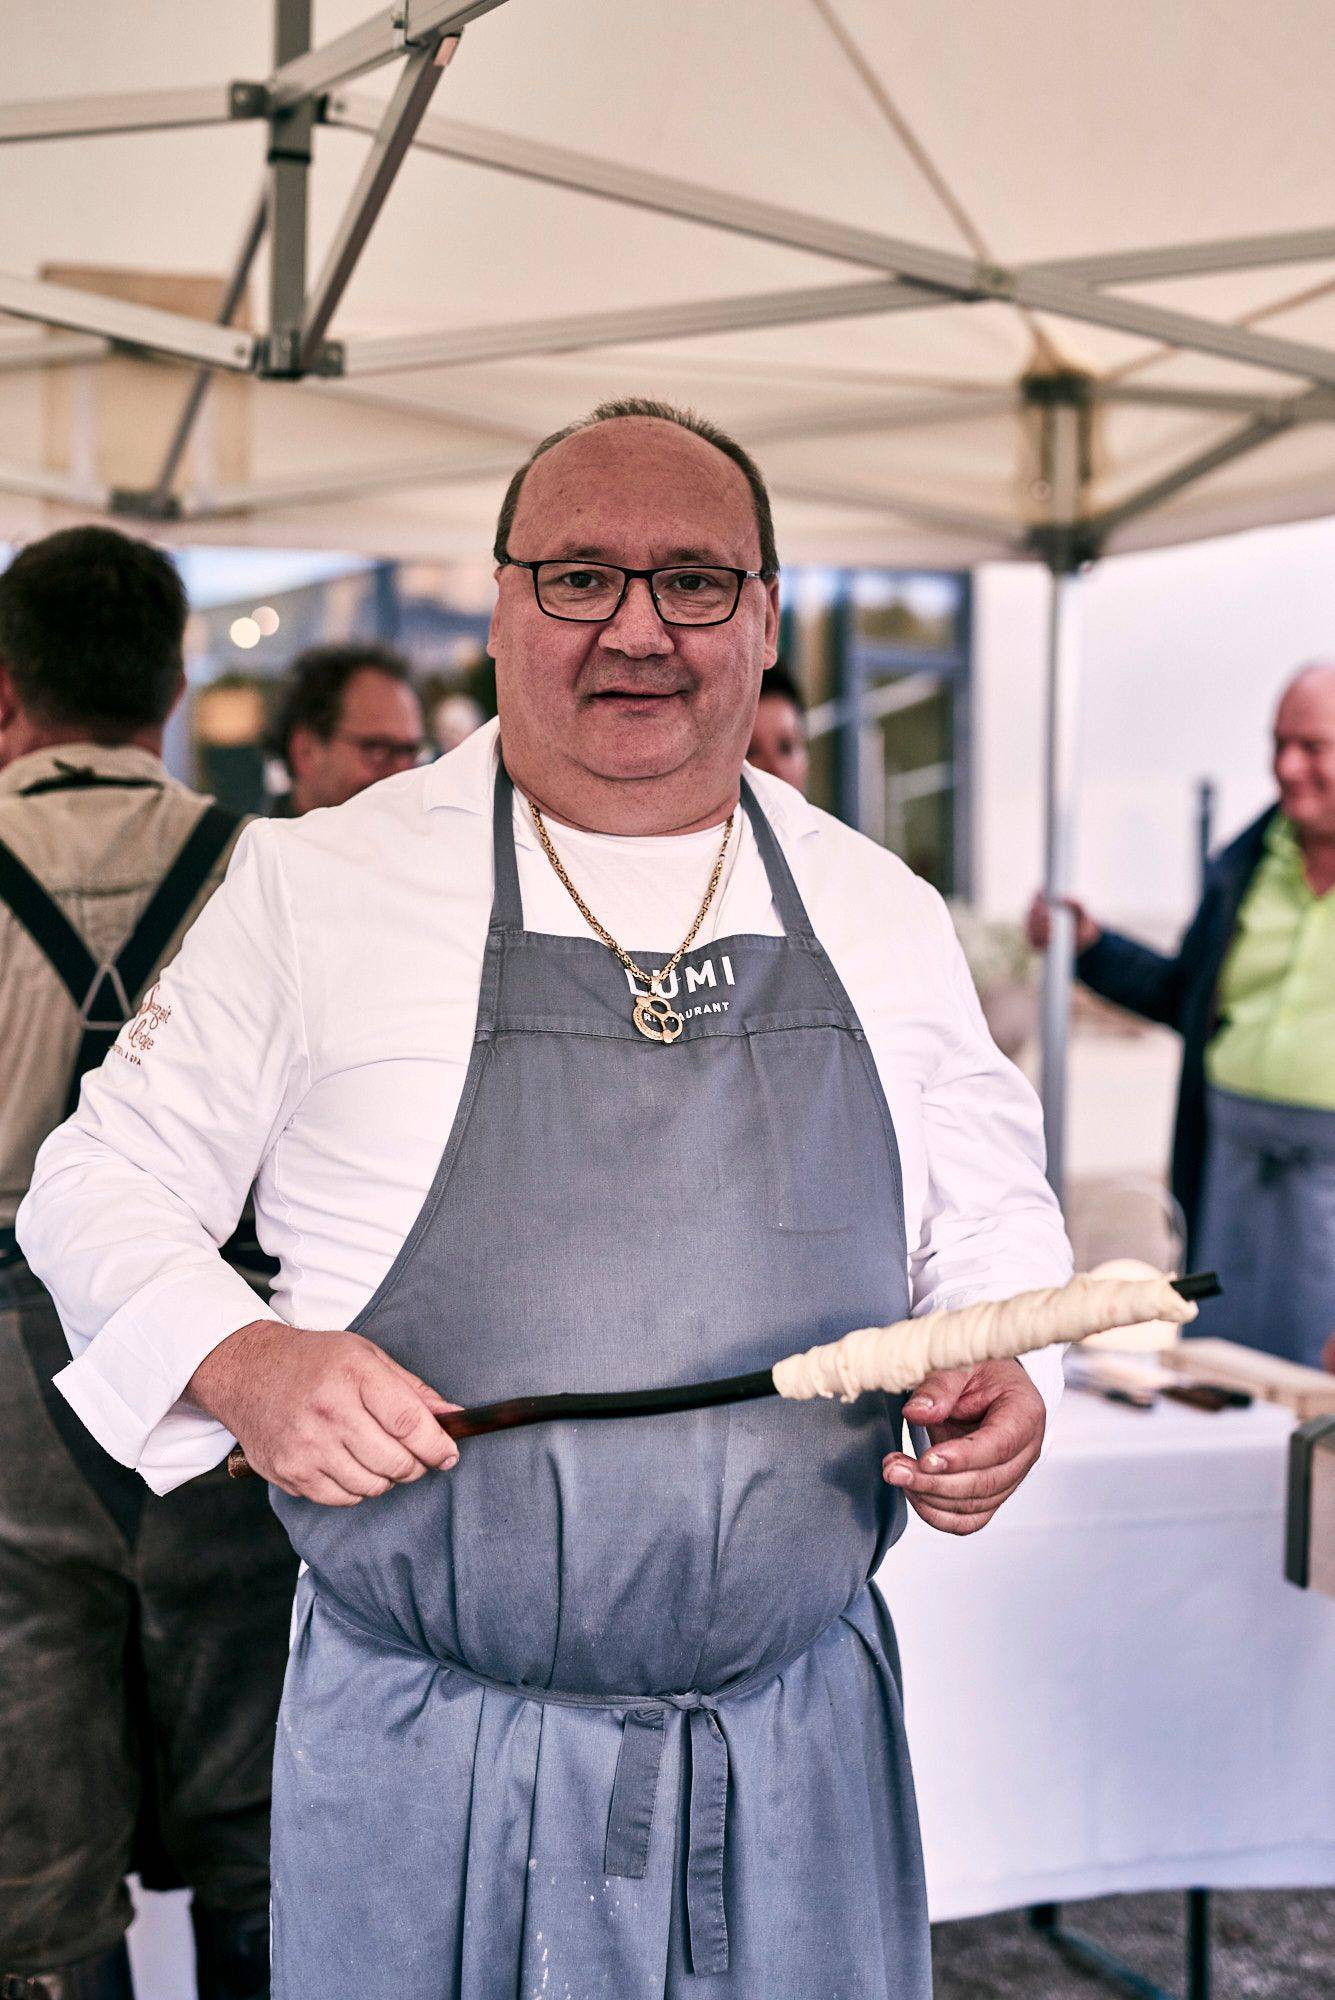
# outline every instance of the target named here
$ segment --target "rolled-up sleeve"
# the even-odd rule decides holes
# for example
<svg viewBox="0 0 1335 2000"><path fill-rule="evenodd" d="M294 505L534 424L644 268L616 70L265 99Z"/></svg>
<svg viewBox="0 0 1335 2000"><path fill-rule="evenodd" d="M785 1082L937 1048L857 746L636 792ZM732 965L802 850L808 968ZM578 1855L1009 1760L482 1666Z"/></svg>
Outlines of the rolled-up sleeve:
<svg viewBox="0 0 1335 2000"><path fill-rule="evenodd" d="M1030 1084L994 1044L948 913L934 892L926 891L940 933L952 1042L923 1091L921 1109L928 1178L921 1235L911 1260L915 1314L1065 1283L1073 1272L1072 1255L1058 1204L1047 1182L1041 1108ZM1024 1362L1051 1415L1062 1395L1062 1348L1049 1348L1025 1358Z"/></svg>
<svg viewBox="0 0 1335 2000"><path fill-rule="evenodd" d="M93 1435L119 1462L136 1468L155 1491L164 1492L218 1461L232 1442L224 1427L180 1399L198 1364L226 1335L273 1312L218 1253L237 1221L259 1168L305 1087L308 1067L291 920L273 825L261 822L243 832L225 882L203 911L136 1019L125 1027L101 1068L85 1078L77 1111L43 1145L15 1226L24 1254L55 1300L74 1358L55 1383Z"/></svg>

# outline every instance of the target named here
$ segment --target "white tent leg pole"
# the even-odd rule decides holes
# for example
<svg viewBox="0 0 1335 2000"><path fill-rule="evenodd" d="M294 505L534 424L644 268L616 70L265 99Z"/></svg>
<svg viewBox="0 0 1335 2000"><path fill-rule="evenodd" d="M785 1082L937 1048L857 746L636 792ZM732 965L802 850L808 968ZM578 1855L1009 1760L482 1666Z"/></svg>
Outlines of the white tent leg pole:
<svg viewBox="0 0 1335 2000"><path fill-rule="evenodd" d="M1074 970L1075 918L1062 901L1071 894L1082 579L1078 571L1052 572L1047 681L1045 803L1045 891L1051 914L1050 942L1043 961L1041 999L1041 1093L1046 1137L1048 1181L1060 1200L1064 1189L1069 1015Z"/></svg>

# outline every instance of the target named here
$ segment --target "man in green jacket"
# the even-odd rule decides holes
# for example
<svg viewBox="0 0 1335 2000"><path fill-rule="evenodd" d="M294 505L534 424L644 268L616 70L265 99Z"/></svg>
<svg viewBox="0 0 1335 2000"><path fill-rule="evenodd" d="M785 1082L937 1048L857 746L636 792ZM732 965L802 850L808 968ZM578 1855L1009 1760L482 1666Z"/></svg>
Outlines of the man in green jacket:
<svg viewBox="0 0 1335 2000"><path fill-rule="evenodd" d="M1335 664L1302 668L1283 692L1275 718L1273 767L1279 799L1210 864L1201 902L1176 954L1165 954L1101 926L1080 903L1071 903L1077 926L1077 975L1089 989L1145 1018L1179 1029L1185 1048L1173 1154L1172 1185L1187 1218L1188 1264L1219 1269L1225 1296L1208 1304L1192 1331L1228 1337L1315 1366L1335 1329ZM1038 949L1047 943L1047 907L1040 895L1029 912L1029 936Z"/></svg>

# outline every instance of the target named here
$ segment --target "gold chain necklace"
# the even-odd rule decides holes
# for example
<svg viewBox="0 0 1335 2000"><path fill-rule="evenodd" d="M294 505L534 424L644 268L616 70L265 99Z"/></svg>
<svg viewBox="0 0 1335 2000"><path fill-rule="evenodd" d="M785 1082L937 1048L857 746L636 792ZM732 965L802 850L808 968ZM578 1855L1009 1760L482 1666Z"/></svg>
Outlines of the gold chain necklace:
<svg viewBox="0 0 1335 2000"><path fill-rule="evenodd" d="M653 990L671 975L694 942L718 890L736 811L729 813L720 848L700 909L677 951L657 972L649 973L639 966L595 916L574 886L551 841L540 809L532 799L527 801L541 845L555 873L591 930L614 954L645 990L634 997L633 1016L635 1026L647 1039L671 1045L683 1031L684 1019L659 992Z"/></svg>

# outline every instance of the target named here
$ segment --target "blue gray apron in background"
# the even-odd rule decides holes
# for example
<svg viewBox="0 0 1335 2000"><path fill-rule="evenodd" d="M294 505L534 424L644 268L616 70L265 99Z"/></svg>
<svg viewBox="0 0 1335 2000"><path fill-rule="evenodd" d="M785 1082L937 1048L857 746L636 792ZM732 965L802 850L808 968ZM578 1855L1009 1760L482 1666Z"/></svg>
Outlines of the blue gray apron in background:
<svg viewBox="0 0 1335 2000"><path fill-rule="evenodd" d="M1211 1087L1207 1096L1208 1143L1196 1264L1220 1272L1223 1296L1204 1303L1190 1334L1231 1339L1310 1366L1319 1366L1323 1344L1335 1331L1335 1111L1269 1102Z"/></svg>
<svg viewBox="0 0 1335 2000"><path fill-rule="evenodd" d="M901 1435L900 1400L868 1396L853 1406L768 1400L650 1419L548 1425L466 1440L458 1466L346 1511L273 1494L307 1573L278 1733L274 1852L274 2000L343 1992L428 2000L928 2000L931 1968L921 1857L891 1623L867 1582L904 1524L904 1501L879 1472ZM527 1393L620 1390L733 1374L908 1310L907 1257L896 1137L867 1041L754 796L742 793L786 935L725 937L692 950L664 989L686 1021L676 1045L651 1044L634 1027L627 974L601 942L524 930L508 777L495 783L495 891L472 1055L457 1115L431 1189L394 1265L354 1325L452 1399L468 1405Z"/></svg>

